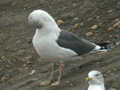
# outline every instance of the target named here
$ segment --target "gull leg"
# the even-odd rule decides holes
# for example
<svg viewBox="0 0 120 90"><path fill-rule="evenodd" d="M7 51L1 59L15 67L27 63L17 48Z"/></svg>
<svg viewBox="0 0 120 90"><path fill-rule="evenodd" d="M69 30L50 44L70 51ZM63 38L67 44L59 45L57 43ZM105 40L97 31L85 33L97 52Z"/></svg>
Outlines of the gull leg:
<svg viewBox="0 0 120 90"><path fill-rule="evenodd" d="M50 85L52 86L58 86L60 83L62 77L62 73L64 65L63 61L61 64L60 62L59 69L59 75L57 81L55 81L55 82Z"/></svg>
<svg viewBox="0 0 120 90"><path fill-rule="evenodd" d="M52 81L54 77L54 64L53 62L50 66L52 67L52 71L51 71L49 79L41 82L40 84L41 86L45 86L49 85Z"/></svg>

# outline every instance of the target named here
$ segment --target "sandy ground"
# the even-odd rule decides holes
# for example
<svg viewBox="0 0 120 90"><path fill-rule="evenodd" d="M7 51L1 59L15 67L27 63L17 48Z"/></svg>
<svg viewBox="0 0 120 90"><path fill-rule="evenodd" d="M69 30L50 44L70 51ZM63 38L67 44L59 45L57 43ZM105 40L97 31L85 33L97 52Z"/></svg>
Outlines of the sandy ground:
<svg viewBox="0 0 120 90"><path fill-rule="evenodd" d="M106 90L109 90L109 88L114 88L118 90L120 89L120 47L119 43L120 39L120 0L1 0L0 3L0 90L87 90L88 85L85 79L89 71L95 69L100 71L104 74ZM35 31L28 25L27 21L27 17L29 13L33 10L38 8L43 9L47 11L54 17L56 21L58 20L62 20L65 22L59 26L65 30L71 31L82 37L83 37L93 42L100 43L106 42L119 44L111 49L105 54L97 54L87 55L80 59L67 62L64 70L64 74L60 85L56 87L47 86L43 87L40 86L40 82L45 79L46 79L49 74L49 65L51 60L47 60L43 61L40 58L36 53L33 48L31 41Z"/></svg>

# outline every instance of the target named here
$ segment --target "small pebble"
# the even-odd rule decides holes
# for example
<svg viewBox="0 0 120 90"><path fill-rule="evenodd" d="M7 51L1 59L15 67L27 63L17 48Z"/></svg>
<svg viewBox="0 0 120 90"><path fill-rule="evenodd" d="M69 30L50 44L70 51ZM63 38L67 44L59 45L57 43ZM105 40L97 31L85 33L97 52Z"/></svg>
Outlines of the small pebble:
<svg viewBox="0 0 120 90"><path fill-rule="evenodd" d="M57 20L57 24L60 25L64 23L64 21L62 20Z"/></svg>
<svg viewBox="0 0 120 90"><path fill-rule="evenodd" d="M66 83L70 83L70 81L66 81Z"/></svg>
<svg viewBox="0 0 120 90"><path fill-rule="evenodd" d="M74 28L75 28L79 27L79 23L75 23L77 24L74 24Z"/></svg>
<svg viewBox="0 0 120 90"><path fill-rule="evenodd" d="M32 75L37 71L35 70L33 70L28 74Z"/></svg>
<svg viewBox="0 0 120 90"><path fill-rule="evenodd" d="M92 25L94 26L90 27L90 29L95 30L98 28L98 25Z"/></svg>
<svg viewBox="0 0 120 90"><path fill-rule="evenodd" d="M75 7L78 5L75 3L73 3L72 6Z"/></svg>
<svg viewBox="0 0 120 90"><path fill-rule="evenodd" d="M82 22L81 21L80 26L84 26L84 23Z"/></svg>
<svg viewBox="0 0 120 90"><path fill-rule="evenodd" d="M111 90L116 90L118 89L112 88L108 89Z"/></svg>
<svg viewBox="0 0 120 90"><path fill-rule="evenodd" d="M93 32L88 32L87 31L86 36L90 36L93 35Z"/></svg>
<svg viewBox="0 0 120 90"><path fill-rule="evenodd" d="M16 43L17 44L23 43L20 41L22 40L17 40Z"/></svg>
<svg viewBox="0 0 120 90"><path fill-rule="evenodd" d="M71 84L70 82L70 86L73 86L72 82Z"/></svg>
<svg viewBox="0 0 120 90"><path fill-rule="evenodd" d="M93 18L92 19L91 17L87 19L87 21L91 21Z"/></svg>
<svg viewBox="0 0 120 90"><path fill-rule="evenodd" d="M28 56L23 59L28 60L32 59L32 56Z"/></svg>
<svg viewBox="0 0 120 90"><path fill-rule="evenodd" d="M120 42L116 42L116 45L120 45Z"/></svg>
<svg viewBox="0 0 120 90"><path fill-rule="evenodd" d="M114 10L109 10L106 12L110 13Z"/></svg>
<svg viewBox="0 0 120 90"><path fill-rule="evenodd" d="M118 21L112 26L115 27L116 27L120 25L120 21Z"/></svg>
<svg viewBox="0 0 120 90"><path fill-rule="evenodd" d="M76 17L72 20L76 21L79 20L79 19L80 18Z"/></svg>
<svg viewBox="0 0 120 90"><path fill-rule="evenodd" d="M3 81L8 79L7 76L4 76L0 79Z"/></svg>
<svg viewBox="0 0 120 90"><path fill-rule="evenodd" d="M110 27L106 30L109 31L113 30L113 27Z"/></svg>

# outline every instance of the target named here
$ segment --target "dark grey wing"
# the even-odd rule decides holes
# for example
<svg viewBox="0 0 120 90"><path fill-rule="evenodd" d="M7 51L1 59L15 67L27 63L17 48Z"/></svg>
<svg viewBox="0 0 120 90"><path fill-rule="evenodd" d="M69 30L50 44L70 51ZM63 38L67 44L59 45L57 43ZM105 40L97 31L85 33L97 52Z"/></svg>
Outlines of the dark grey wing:
<svg viewBox="0 0 120 90"><path fill-rule="evenodd" d="M86 40L81 38L70 32L62 31L61 31L60 35L57 40L58 45L64 48L67 48L72 50L78 54L78 55L82 55L87 53L94 49L96 46L96 45Z"/></svg>

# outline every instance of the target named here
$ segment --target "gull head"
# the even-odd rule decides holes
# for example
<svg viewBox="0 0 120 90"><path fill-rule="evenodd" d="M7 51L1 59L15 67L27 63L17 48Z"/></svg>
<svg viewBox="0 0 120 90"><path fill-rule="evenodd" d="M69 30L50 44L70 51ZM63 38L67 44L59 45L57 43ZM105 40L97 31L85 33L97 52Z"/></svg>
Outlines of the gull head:
<svg viewBox="0 0 120 90"><path fill-rule="evenodd" d="M35 27L36 28L40 29L44 27L45 29L45 27L48 28L46 27L50 28L57 25L55 21L50 14L49 15L46 11L39 9L37 10L35 10L30 13L28 17L28 23Z"/></svg>
<svg viewBox="0 0 120 90"><path fill-rule="evenodd" d="M99 85L100 84L104 84L104 79L102 73L96 70L93 70L89 72L88 75L87 79L89 84Z"/></svg>

